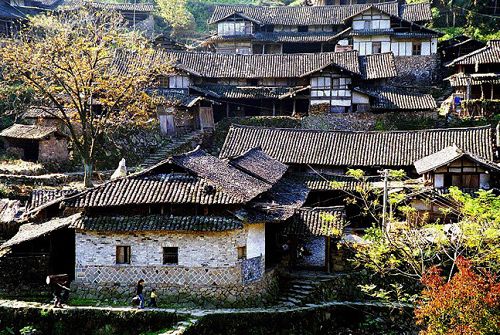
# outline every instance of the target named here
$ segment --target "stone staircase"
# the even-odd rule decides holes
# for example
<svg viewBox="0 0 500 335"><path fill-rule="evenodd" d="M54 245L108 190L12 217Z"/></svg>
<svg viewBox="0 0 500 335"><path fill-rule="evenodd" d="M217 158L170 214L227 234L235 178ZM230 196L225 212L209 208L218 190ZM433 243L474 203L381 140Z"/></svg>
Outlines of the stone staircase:
<svg viewBox="0 0 500 335"><path fill-rule="evenodd" d="M190 142L195 142L203 134L203 130L197 130L192 132L187 133L178 137L173 137L171 142L166 145L161 147L153 154L148 157L140 166L142 169L147 168L156 164L160 162L178 151L182 146L186 145ZM194 149L193 147L189 149Z"/></svg>
<svg viewBox="0 0 500 335"><path fill-rule="evenodd" d="M298 272L289 274L289 280L278 301L280 305L283 305L289 307L294 307L305 306L309 301L310 297L318 288L323 282L331 280L335 276L321 272Z"/></svg>
<svg viewBox="0 0 500 335"><path fill-rule="evenodd" d="M180 335L184 334L186 330L198 323L199 319L193 318L191 319L178 322L172 329L157 335Z"/></svg>

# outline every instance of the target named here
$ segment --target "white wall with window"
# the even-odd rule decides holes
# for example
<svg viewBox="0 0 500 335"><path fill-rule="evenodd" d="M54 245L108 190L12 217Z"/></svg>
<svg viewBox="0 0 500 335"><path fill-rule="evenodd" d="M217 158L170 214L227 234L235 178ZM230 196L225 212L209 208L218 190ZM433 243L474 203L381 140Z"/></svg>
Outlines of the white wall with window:
<svg viewBox="0 0 500 335"><path fill-rule="evenodd" d="M190 85L190 80L188 76L176 75L168 77L168 88L177 89L188 89Z"/></svg>
<svg viewBox="0 0 500 335"><path fill-rule="evenodd" d="M334 26L328 25L311 25L313 26L309 26L309 31L312 32L332 32L335 30Z"/></svg>
<svg viewBox="0 0 500 335"><path fill-rule="evenodd" d="M376 10L368 10L363 13L359 15L354 17L352 25L353 30L364 30L385 29L391 29L391 24L390 17L387 15L380 12Z"/></svg>
<svg viewBox="0 0 500 335"><path fill-rule="evenodd" d="M353 37L353 49L358 51L360 55L368 55L380 53L391 52L391 40L390 36L386 35L381 35L379 36L357 36Z"/></svg>
<svg viewBox="0 0 500 335"><path fill-rule="evenodd" d="M236 19L232 20L223 21L218 23L217 28L218 35L223 36L246 35L253 34L253 25L251 21L241 20Z"/></svg>
<svg viewBox="0 0 500 335"><path fill-rule="evenodd" d="M320 76L315 76L310 78L311 92L311 105L328 103L332 106L343 106L347 107L351 105L351 97L352 93L350 87L351 81L351 77L345 77L335 74L323 74Z"/></svg>
<svg viewBox="0 0 500 335"><path fill-rule="evenodd" d="M395 56L416 56L421 55L425 56L435 54L437 53L437 40L433 38L434 39L417 39L408 40L396 39L392 40L391 45L391 50Z"/></svg>
<svg viewBox="0 0 500 335"><path fill-rule="evenodd" d="M298 32L298 26L280 25L275 25L274 27L274 31L277 32Z"/></svg>

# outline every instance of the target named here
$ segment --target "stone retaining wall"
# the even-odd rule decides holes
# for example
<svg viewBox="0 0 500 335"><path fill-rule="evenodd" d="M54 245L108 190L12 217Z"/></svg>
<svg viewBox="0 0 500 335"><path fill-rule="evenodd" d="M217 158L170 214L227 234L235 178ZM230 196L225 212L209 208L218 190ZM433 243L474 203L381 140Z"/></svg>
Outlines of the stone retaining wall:
<svg viewBox="0 0 500 335"><path fill-rule="evenodd" d="M201 306L258 306L274 302L278 292L278 283L276 271L265 272L260 280L244 284L241 280L238 284L234 282L232 277L230 284L221 284L221 281L227 280L227 276L233 277L241 276L236 269L212 269L205 271L206 269L189 268L174 271L162 269L136 269L137 273L136 278L140 276L145 279L145 291L146 299L152 288L156 289L160 304L185 304ZM104 299L114 299L120 301L129 301L135 295L136 283L123 284L119 282L110 282L97 284L77 282L71 284L74 295L83 298L103 300ZM148 282L148 274L152 272L161 271L171 271L166 275L165 282ZM208 277L214 278L214 283L210 285L200 285L196 282L206 281ZM176 282L174 278L186 278L186 275L193 280L189 282Z"/></svg>
<svg viewBox="0 0 500 335"><path fill-rule="evenodd" d="M46 294L48 288L45 282L49 260L48 255L12 256L7 255L0 258L0 282L2 283L0 286L0 292L5 296L12 296L29 294L33 296Z"/></svg>
<svg viewBox="0 0 500 335"><path fill-rule="evenodd" d="M398 75L397 77L389 79L389 83L398 86L411 86L413 87L423 85L437 85L441 84L442 77L441 68L441 61L438 54L426 56L395 56L395 64Z"/></svg>
<svg viewBox="0 0 500 335"><path fill-rule="evenodd" d="M429 112L390 112L381 114L369 113L344 113L334 114L316 115L304 117L302 121L302 128L308 129L327 130L365 131L372 130L378 130L377 127L379 124L388 125L388 127L399 120L407 120L408 123L412 120L424 119L435 120L438 118L437 112L431 111Z"/></svg>

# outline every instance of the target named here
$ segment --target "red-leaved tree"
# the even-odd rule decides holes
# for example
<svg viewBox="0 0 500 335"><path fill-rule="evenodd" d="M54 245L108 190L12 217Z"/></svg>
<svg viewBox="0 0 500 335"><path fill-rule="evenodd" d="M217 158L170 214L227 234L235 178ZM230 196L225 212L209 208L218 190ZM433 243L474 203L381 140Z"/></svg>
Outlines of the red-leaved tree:
<svg viewBox="0 0 500 335"><path fill-rule="evenodd" d="M441 269L432 266L423 277L422 282L425 287L422 293L422 298L415 313L417 324L423 327L420 335L487 335L500 334L500 284L497 277L488 271L475 271L470 261L460 256L456 262L458 270L448 283L441 273Z"/></svg>

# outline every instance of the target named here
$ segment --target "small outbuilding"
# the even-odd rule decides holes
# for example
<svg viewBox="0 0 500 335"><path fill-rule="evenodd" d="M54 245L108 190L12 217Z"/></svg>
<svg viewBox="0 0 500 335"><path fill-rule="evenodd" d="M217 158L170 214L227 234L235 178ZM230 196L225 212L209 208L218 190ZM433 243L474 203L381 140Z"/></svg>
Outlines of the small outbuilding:
<svg viewBox="0 0 500 335"><path fill-rule="evenodd" d="M3 139L7 152L16 156L24 160L46 162L63 162L69 160L68 140L68 136L54 126L29 125L19 124L15 124L1 132L0 135Z"/></svg>

